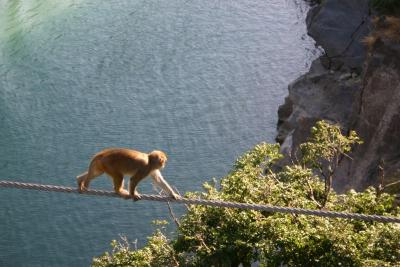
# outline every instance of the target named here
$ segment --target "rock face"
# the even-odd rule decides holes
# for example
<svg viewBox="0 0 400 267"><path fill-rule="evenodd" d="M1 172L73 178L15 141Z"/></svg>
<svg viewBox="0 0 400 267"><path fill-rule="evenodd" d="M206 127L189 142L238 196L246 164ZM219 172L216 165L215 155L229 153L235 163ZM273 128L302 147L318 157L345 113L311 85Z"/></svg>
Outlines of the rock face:
<svg viewBox="0 0 400 267"><path fill-rule="evenodd" d="M298 79L289 85L289 96L285 99L285 103L279 107L278 114L279 116L277 141L282 144L282 148L288 153L294 153L300 143L303 143L309 135L310 129L318 120L324 119L333 122L339 123L347 128L346 126L350 125L352 111L355 109L355 99L359 91L361 81L359 77L346 73L325 69L321 63L321 59L317 59L313 63L309 72Z"/></svg>
<svg viewBox="0 0 400 267"><path fill-rule="evenodd" d="M340 192L350 188L362 189L367 186L376 184L379 173L379 166L384 162L383 166L388 182L400 179L400 44L388 39L378 38L367 57L367 47L360 41L373 30L367 0L326 0L320 5L310 10L307 20L309 33L324 49L326 54L314 61L309 72L296 80L289 87L289 94L284 103L278 110L278 133L276 140L282 144L282 152L294 154L298 148L299 144L306 141L309 135L310 128L318 120L324 119L339 124L343 127L344 132L354 129L364 141L363 145L356 147L352 155L353 160L343 158L336 172L333 187Z"/></svg>
<svg viewBox="0 0 400 267"><path fill-rule="evenodd" d="M276 140L282 144L283 152L293 154L300 143L305 142L310 132L310 128L318 120L323 119L341 124L345 130L349 130L356 105L356 99L360 92L362 84L359 74L362 68L362 64L365 59L367 50L361 41L370 31L370 21L368 5L368 0L325 0L322 4L311 9L308 14L307 21L308 33L325 49L325 54L313 62L309 72L289 85L289 94L284 103L278 110L278 133Z"/></svg>
<svg viewBox="0 0 400 267"><path fill-rule="evenodd" d="M371 26L368 0L325 0L321 5L314 8L308 13L307 20L308 34L320 45L324 48L326 55L322 58L325 67L337 70L343 67L360 72L366 53L366 48L360 41L370 32Z"/></svg>
<svg viewBox="0 0 400 267"><path fill-rule="evenodd" d="M400 44L387 39L378 39L373 47L366 63L364 74L364 82L363 87L359 96L356 100L358 107L356 111L355 118L351 126L361 137L364 141L364 144L355 148L352 154L353 160L344 159L341 164L336 174L338 183L344 188L353 187L357 189L361 189L368 185L373 185L377 183L377 179L381 174L380 168L383 168L385 175L385 184L400 180Z"/></svg>

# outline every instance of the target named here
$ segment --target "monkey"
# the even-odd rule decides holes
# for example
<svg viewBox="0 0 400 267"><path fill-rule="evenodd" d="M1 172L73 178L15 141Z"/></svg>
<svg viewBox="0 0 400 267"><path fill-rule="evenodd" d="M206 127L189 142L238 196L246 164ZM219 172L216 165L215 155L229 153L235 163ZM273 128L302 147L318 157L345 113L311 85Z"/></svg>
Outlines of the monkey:
<svg viewBox="0 0 400 267"><path fill-rule="evenodd" d="M130 149L120 148L108 148L94 155L89 165L88 171L81 174L76 177L78 185L78 190L81 192L87 190L91 181L104 173L108 174L113 180L114 191L122 197L127 198L133 198L134 201L141 199L141 195L137 192L136 188L139 182L148 176L152 176L154 182L167 193L168 193L175 199L181 198L179 194L175 193L169 184L164 179L160 172L165 166L168 158L164 152L156 150L149 153L144 153ZM130 175L129 191L124 189L124 175Z"/></svg>

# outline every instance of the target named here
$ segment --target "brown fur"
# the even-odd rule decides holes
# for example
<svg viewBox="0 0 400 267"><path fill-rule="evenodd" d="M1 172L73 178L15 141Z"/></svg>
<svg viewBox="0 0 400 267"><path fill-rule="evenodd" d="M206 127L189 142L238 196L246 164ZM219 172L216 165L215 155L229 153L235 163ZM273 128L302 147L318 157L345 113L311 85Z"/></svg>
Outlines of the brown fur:
<svg viewBox="0 0 400 267"><path fill-rule="evenodd" d="M137 191L136 188L139 182L149 175L152 175L156 183L176 199L179 197L171 188L163 178L159 170L163 169L167 161L167 157L165 153L161 151L154 151L148 154L133 150L121 148L112 148L110 149L105 149L94 156L90 163L88 171L78 176L77 175L78 189L82 191L86 190L93 179L105 173L109 175L113 181L114 191L118 194L126 198L133 197L134 201L140 199L140 195ZM130 175L129 192L124 189L124 175Z"/></svg>

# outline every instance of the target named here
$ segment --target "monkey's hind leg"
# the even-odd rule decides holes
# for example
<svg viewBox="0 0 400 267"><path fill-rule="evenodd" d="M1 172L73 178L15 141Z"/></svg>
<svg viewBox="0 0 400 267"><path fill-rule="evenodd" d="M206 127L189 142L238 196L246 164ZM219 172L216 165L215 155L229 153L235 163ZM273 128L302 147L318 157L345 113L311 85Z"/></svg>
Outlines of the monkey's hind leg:
<svg viewBox="0 0 400 267"><path fill-rule="evenodd" d="M104 172L100 165L98 161L92 161L89 167L89 170L86 172L82 174L77 177L78 187L79 190L82 191L88 189L90 182L95 178L103 174Z"/></svg>
<svg viewBox="0 0 400 267"><path fill-rule="evenodd" d="M112 178L113 182L114 190L116 193L122 197L126 198L126 199L130 197L128 191L124 189L124 177L122 174L118 173L108 173Z"/></svg>
<svg viewBox="0 0 400 267"><path fill-rule="evenodd" d="M141 195L138 193L136 189L138 184L144 177L144 175L140 174L137 173L137 174L133 176L130 178L129 187L129 193L131 197L132 197L134 201L137 201L141 199Z"/></svg>

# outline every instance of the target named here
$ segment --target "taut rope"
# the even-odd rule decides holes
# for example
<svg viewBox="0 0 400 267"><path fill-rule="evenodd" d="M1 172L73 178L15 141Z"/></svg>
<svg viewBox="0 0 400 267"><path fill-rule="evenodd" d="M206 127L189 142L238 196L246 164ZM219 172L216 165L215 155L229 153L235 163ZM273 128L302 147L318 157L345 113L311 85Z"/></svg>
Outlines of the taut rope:
<svg viewBox="0 0 400 267"><path fill-rule="evenodd" d="M154 195L141 194L141 199L144 200L156 201L173 202L196 205L205 205L222 207L257 210L259 211L276 212L297 214L312 215L326 217L337 218L352 219L368 221L375 221L389 223L400 223L400 217L394 217L375 215L370 215L354 213L349 213L320 210L314 210L298 208L282 207L267 205L229 202L214 200L181 198L176 200L171 197ZM0 187L7 188L12 188L27 189L45 191L49 191L71 193L77 193L81 194L114 197L120 197L119 195L111 191L97 190L92 189L82 192L75 188L60 186L18 182L8 181L0 181Z"/></svg>

